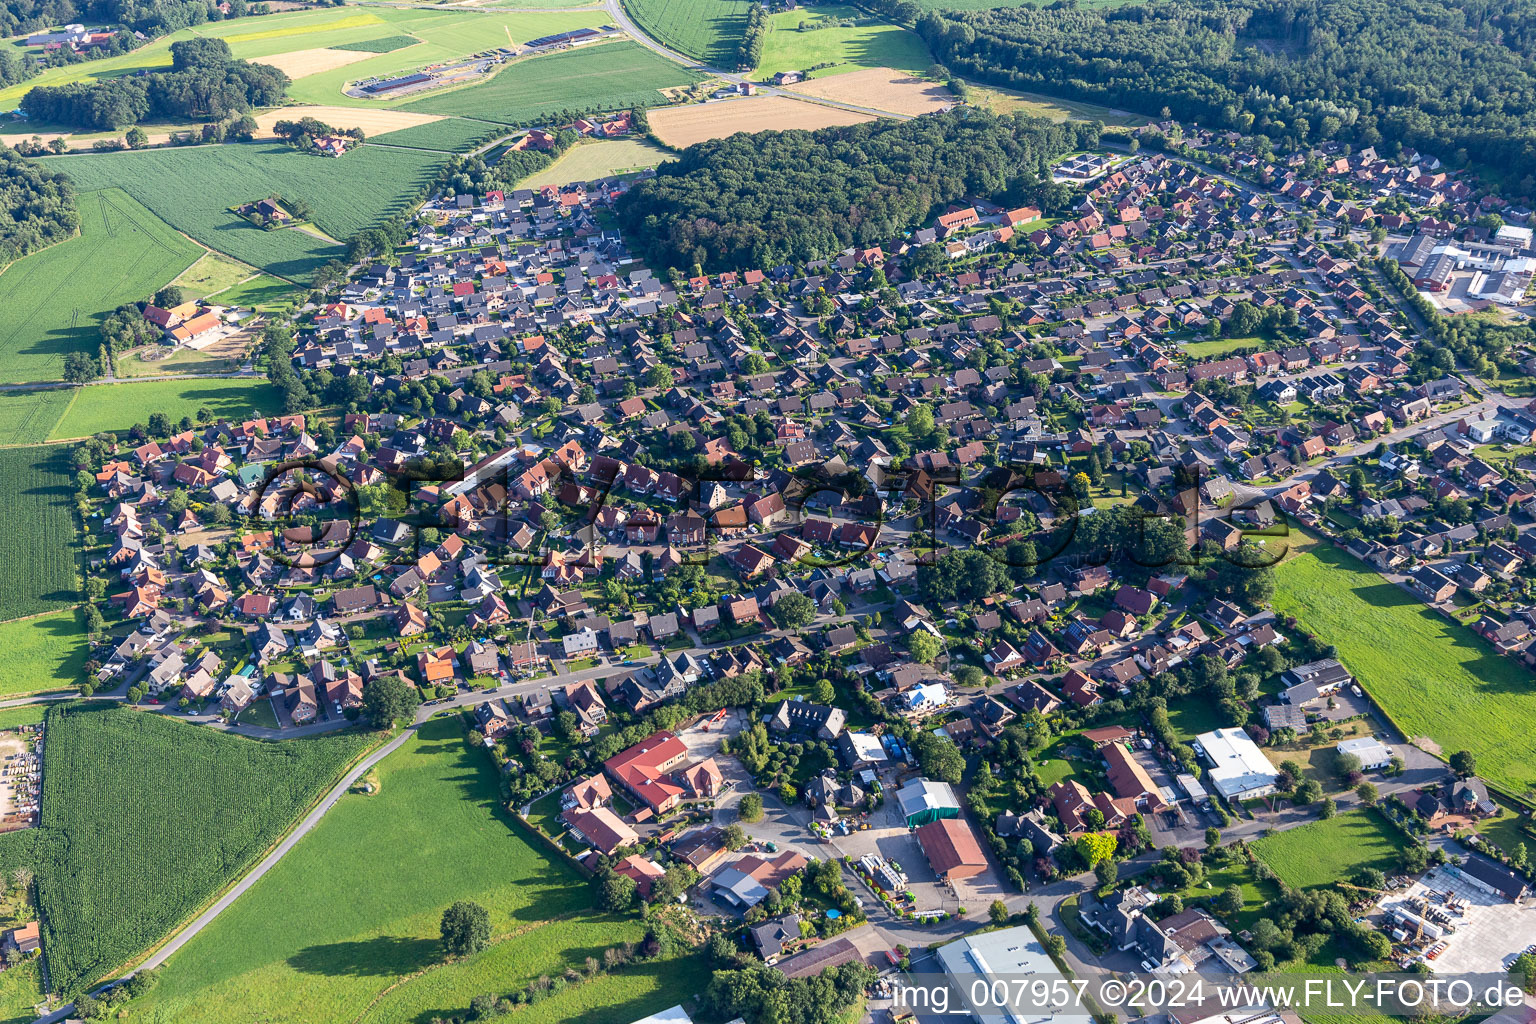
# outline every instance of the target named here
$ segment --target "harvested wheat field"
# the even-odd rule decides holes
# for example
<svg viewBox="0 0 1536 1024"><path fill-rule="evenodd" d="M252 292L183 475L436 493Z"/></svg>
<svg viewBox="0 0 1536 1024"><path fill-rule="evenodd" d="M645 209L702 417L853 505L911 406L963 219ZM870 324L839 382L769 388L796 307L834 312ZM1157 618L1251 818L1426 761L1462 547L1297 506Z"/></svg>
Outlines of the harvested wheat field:
<svg viewBox="0 0 1536 1024"><path fill-rule="evenodd" d="M808 130L867 122L876 119L871 115L833 108L785 97L765 96L658 109L651 112L649 117L653 132L668 146L683 147L706 140L725 137L741 132L755 133L772 130L804 129Z"/></svg>
<svg viewBox="0 0 1536 1024"><path fill-rule="evenodd" d="M361 50L344 50L325 48L312 48L252 59L252 63L262 63L276 67L295 80L379 56L379 54Z"/></svg>
<svg viewBox="0 0 1536 1024"><path fill-rule="evenodd" d="M255 119L263 137L272 136L274 124L281 120L296 120L310 116L337 129L360 128L369 137L441 120L440 116L399 110L346 107L342 106L305 105L282 107L257 115Z"/></svg>
<svg viewBox="0 0 1536 1024"><path fill-rule="evenodd" d="M888 68L872 68L859 71L816 79L785 87L789 91L838 102L872 108L897 114L916 115L940 110L955 104L955 97L944 85L917 78L908 73Z"/></svg>

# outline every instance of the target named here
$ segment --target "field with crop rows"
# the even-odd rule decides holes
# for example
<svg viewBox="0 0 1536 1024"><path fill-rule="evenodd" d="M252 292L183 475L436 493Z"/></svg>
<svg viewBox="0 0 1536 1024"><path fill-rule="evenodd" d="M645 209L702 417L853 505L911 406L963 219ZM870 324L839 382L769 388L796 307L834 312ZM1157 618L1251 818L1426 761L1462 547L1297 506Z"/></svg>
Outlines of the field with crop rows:
<svg viewBox="0 0 1536 1024"><path fill-rule="evenodd" d="M444 117L439 120L404 128L373 136L371 140L383 145L399 146L445 152L459 152L467 150L477 143L495 136L507 134L509 130L505 125L475 119L458 117Z"/></svg>
<svg viewBox="0 0 1536 1024"><path fill-rule="evenodd" d="M315 212L315 225L335 240L344 241L400 211L432 179L445 157L421 151L365 146L337 160L303 154L279 143L248 143L99 155L72 155L51 159L50 165L69 174L81 189L120 188L173 226L209 246L279 277L302 280L324 263L341 255L341 247L297 229L262 231L228 209L273 194L305 201Z"/></svg>
<svg viewBox="0 0 1536 1024"><path fill-rule="evenodd" d="M667 47L722 69L733 70L737 65L737 55L747 24L752 0L624 0L624 7L640 28Z"/></svg>
<svg viewBox="0 0 1536 1024"><path fill-rule="evenodd" d="M146 421L150 412L164 412L173 423L185 416L196 416L200 409L207 408L219 419L237 420L281 412L281 395L264 378L161 380L97 385L76 389L75 398L53 429L50 437L58 439L81 438L108 431L125 431Z"/></svg>
<svg viewBox="0 0 1536 1024"><path fill-rule="evenodd" d="M47 716L47 769L43 781L41 830L44 836L36 869L51 980L57 989L72 993L137 956L249 866L369 743L368 734L349 732L284 742L256 741L125 708L71 705L52 709ZM341 863L290 896L318 891L345 873Z"/></svg>
<svg viewBox="0 0 1536 1024"><path fill-rule="evenodd" d="M0 535L0 621L67 608L78 601L79 547L72 500L73 486L69 447L65 446L0 449L0 508L5 509L6 521Z"/></svg>
<svg viewBox="0 0 1536 1024"><path fill-rule="evenodd" d="M76 199L81 219L81 234L17 261L0 272L0 383L59 380L65 354L76 350L95 354L100 346L99 322L119 304L144 299L197 260L202 251L121 190L85 184L76 179L76 186L86 193Z"/></svg>
<svg viewBox="0 0 1536 1024"><path fill-rule="evenodd" d="M330 48L340 50L349 50L373 53L387 53L413 45L420 41L413 36L405 35L395 35L371 39L335 44Z"/></svg>
<svg viewBox="0 0 1536 1024"><path fill-rule="evenodd" d="M1536 784L1536 689L1530 671L1511 658L1499 656L1488 643L1465 626L1445 618L1344 551L1306 533L1293 533L1289 539L1293 553L1276 569L1275 611L1296 617L1300 626L1337 648L1339 659L1409 738L1448 754L1464 748L1476 755L1479 776L1519 794Z"/></svg>
<svg viewBox="0 0 1536 1024"><path fill-rule="evenodd" d="M0 446L35 444L45 441L73 397L73 388L52 388L40 390L0 392Z"/></svg>
<svg viewBox="0 0 1536 1024"><path fill-rule="evenodd" d="M83 677L83 669L89 650L80 616L74 609L0 623L0 651L4 652L5 673L0 674L0 697L78 686Z"/></svg>
<svg viewBox="0 0 1536 1024"><path fill-rule="evenodd" d="M315 1023L423 1024L435 1017L463 1016L473 996L489 991L508 994L542 973L557 978L565 966L640 936L644 925L634 916L619 919L593 911L590 887L573 869L528 843L500 804L498 775L481 749L471 747L456 716L431 720L377 767L378 793L346 795L280 863L164 965L160 983L134 1016L224 1024L262 1020L307 1020ZM644 964L608 979L577 983L559 997L570 1016L538 1016L539 1021L624 1022L679 1002L700 990L699 973L682 969L655 972ZM459 899L476 900L489 910L494 945L476 956L445 965L438 936L442 910ZM585 1002L595 992L607 1007L593 1010Z"/></svg>
<svg viewBox="0 0 1536 1024"><path fill-rule="evenodd" d="M490 81L438 94L403 105L403 109L429 113L456 114L507 124L518 124L563 111L613 110L664 103L660 89L684 86L698 80L699 76L678 66L635 43L626 41L599 45L516 62L499 71Z"/></svg>

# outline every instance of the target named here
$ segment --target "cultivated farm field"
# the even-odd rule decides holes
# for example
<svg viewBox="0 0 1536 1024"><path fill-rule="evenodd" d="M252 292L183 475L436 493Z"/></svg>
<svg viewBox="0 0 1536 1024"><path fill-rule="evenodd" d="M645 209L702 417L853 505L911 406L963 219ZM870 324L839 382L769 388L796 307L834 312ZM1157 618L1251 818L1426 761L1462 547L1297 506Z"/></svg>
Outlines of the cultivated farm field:
<svg viewBox="0 0 1536 1024"><path fill-rule="evenodd" d="M248 143L95 155L74 155L52 158L50 165L69 174L81 189L121 188L179 230L217 250L285 279L300 280L343 252L338 245L297 228L264 232L228 209L273 193L305 201L315 212L316 226L334 239L344 240L387 219L407 204L430 181L445 158L439 154L366 145L338 160L303 154L279 143Z"/></svg>
<svg viewBox="0 0 1536 1024"><path fill-rule="evenodd" d="M813 79L874 67L899 70L911 73L925 70L933 61L928 49L916 34L847 6L819 6L814 8L782 12L771 16L757 75L764 78L780 71L804 70L823 65L832 65L810 73Z"/></svg>
<svg viewBox="0 0 1536 1024"><path fill-rule="evenodd" d="M665 46L718 68L733 70L737 64L736 58L746 27L751 6L750 0L625 0L624 7L640 28Z"/></svg>
<svg viewBox="0 0 1536 1024"><path fill-rule="evenodd" d="M1536 783L1536 683L1527 669L1497 653L1467 627L1444 618L1343 551L1308 534L1291 533L1292 553L1276 570L1277 591L1272 603L1279 614L1295 616L1300 626L1337 647L1340 660L1410 739L1425 739L1445 755L1465 748L1476 755L1479 776L1518 794Z"/></svg>
<svg viewBox="0 0 1536 1024"><path fill-rule="evenodd" d="M248 867L372 740L367 733L346 732L281 743L253 740L122 707L65 704L50 710L46 720L48 752L43 784L37 878L51 982L70 994L137 957Z"/></svg>
<svg viewBox="0 0 1536 1024"><path fill-rule="evenodd" d="M455 114L506 124L520 124L561 111L593 111L657 105L665 102L661 89L686 86L701 77L674 64L631 41L601 44L521 61L506 66L489 81L447 91L405 104L403 109L428 113Z"/></svg>
<svg viewBox="0 0 1536 1024"><path fill-rule="evenodd" d="M0 621L72 607L79 599L79 545L73 506L73 473L68 446L0 449L0 507L5 509L7 521L0 535Z"/></svg>
<svg viewBox="0 0 1536 1024"><path fill-rule="evenodd" d="M637 139L623 139L580 144L571 148L556 162L522 181L521 185L535 188L547 184L564 184L572 182L584 182L655 166L669 157L666 152L648 141Z"/></svg>
<svg viewBox="0 0 1536 1024"><path fill-rule="evenodd" d="M747 98L671 107L651 112L650 121L655 135L668 145L680 148L711 139L727 137L737 133L795 129L812 130L834 126L857 124L875 120L875 116L778 96L756 96Z"/></svg>
<svg viewBox="0 0 1536 1024"><path fill-rule="evenodd" d="M201 408L212 410L215 419L237 420L281 412L281 396L264 378L201 379L141 381L88 386L74 390L75 398L53 429L51 436L58 439L84 438L104 431L126 431L136 424L144 423L152 411L164 412L174 424L185 416L196 416Z"/></svg>
<svg viewBox="0 0 1536 1024"><path fill-rule="evenodd" d="M786 87L791 92L900 114L917 115L943 109L956 103L956 99L945 85L918 78L909 73L887 68L870 68L863 70L816 79Z"/></svg>
<svg viewBox="0 0 1536 1024"><path fill-rule="evenodd" d="M507 126L486 121L460 117L439 117L433 116L432 120L409 127L392 130L373 137L372 141L379 144L448 152L463 152L475 144L510 132Z"/></svg>
<svg viewBox="0 0 1536 1024"><path fill-rule="evenodd" d="M457 716L431 720L376 768L380 789L373 795L349 794L274 868L163 966L161 982L135 1014L222 1024L264 1019L321 1022L419 1022L464 1013L473 997L488 990L507 994L541 974L557 977L564 967L641 936L641 923L594 912L590 887L572 868L529 844L499 802L499 779L482 750L470 747ZM618 979L575 983L557 998L572 1014L536 1020L630 1021L700 991L699 974L678 968L653 975L643 966L619 972ZM474 957L445 965L438 940L441 911L460 898L475 900L489 909L494 945ZM596 992L605 1004L595 1018L586 1003Z"/></svg>
<svg viewBox="0 0 1536 1024"><path fill-rule="evenodd" d="M1366 867L1389 871L1398 866L1406 841L1392 826L1384 822L1373 812L1355 810L1324 820L1261 838L1252 844L1253 851L1269 865L1283 882L1297 888L1330 885Z"/></svg>
<svg viewBox="0 0 1536 1024"><path fill-rule="evenodd" d="M0 678L0 695L8 696L78 686L83 677L83 668L89 652L89 647L79 614L72 609L0 623L0 651L4 651L6 671Z"/></svg>
<svg viewBox="0 0 1536 1024"><path fill-rule="evenodd" d="M15 262L0 272L0 383L59 380L64 355L75 350L95 354L100 346L99 322L119 304L144 299L196 261L202 251L121 190L105 186L86 185L77 179L80 234Z"/></svg>
<svg viewBox="0 0 1536 1024"><path fill-rule="evenodd" d="M53 388L31 391L0 391L0 446L35 444L45 441L73 397L73 390L68 388Z"/></svg>

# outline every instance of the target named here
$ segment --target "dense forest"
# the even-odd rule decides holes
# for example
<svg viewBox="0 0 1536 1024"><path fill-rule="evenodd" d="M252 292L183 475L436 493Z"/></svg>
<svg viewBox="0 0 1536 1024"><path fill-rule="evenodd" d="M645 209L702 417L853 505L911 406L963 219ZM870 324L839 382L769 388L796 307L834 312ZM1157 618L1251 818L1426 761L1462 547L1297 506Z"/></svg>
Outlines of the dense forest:
<svg viewBox="0 0 1536 1024"><path fill-rule="evenodd" d="M963 109L904 122L885 121L819 130L743 134L693 145L627 194L617 207L621 227L653 267L765 267L826 256L850 245L882 242L923 223L942 205L969 197L1000 196L1032 185L1056 156L1097 143L1098 124L1060 124L1020 116L998 117L977 110Z"/></svg>
<svg viewBox="0 0 1536 1024"><path fill-rule="evenodd" d="M25 94L21 105L31 119L47 123L73 125L87 130L108 131L132 126L151 119L219 120L260 107L280 103L290 79L275 67L233 59L227 43L217 38L196 38L172 43L172 69L142 75L35 87Z"/></svg>
<svg viewBox="0 0 1536 1024"><path fill-rule="evenodd" d="M0 144L0 269L15 259L72 236L78 228L78 217L72 188L67 177L24 158L8 147Z"/></svg>
<svg viewBox="0 0 1536 1024"><path fill-rule="evenodd" d="M222 14L214 0L0 0L0 36L26 34L70 23L88 23L95 25L122 26L149 36L154 36L225 17L238 17L247 13L247 0L232 0L229 15Z"/></svg>
<svg viewBox="0 0 1536 1024"><path fill-rule="evenodd" d="M1466 160L1509 176L1528 194L1536 191L1536 79L1529 57L1536 42L1536 6L1520 0L1170 0L1090 10L1068 3L990 11L926 13L916 17L917 30L951 71L991 83L1113 105L1157 117L1162 111L1212 127L1252 131L1297 144L1336 139L1358 146L1408 144L1454 163ZM915 15L910 0L885 0L888 14Z"/></svg>

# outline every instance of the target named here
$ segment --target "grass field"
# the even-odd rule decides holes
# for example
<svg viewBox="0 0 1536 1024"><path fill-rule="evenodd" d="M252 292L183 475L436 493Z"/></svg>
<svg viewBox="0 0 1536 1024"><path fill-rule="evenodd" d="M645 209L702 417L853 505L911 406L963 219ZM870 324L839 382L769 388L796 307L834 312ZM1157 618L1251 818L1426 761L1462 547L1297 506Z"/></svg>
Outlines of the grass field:
<svg viewBox="0 0 1536 1024"><path fill-rule="evenodd" d="M332 70L307 75L290 85L289 96L297 102L373 107L402 105L404 99L386 103L344 96L342 90L348 83L371 77L385 77L436 63L453 60L488 48L524 42L556 32L606 24L610 20L599 6L586 11L552 12L433 10L426 8L374 8L371 13L381 20L375 36L408 34L421 40L421 44L379 55ZM307 45L335 45L324 41Z"/></svg>
<svg viewBox="0 0 1536 1024"><path fill-rule="evenodd" d="M507 124L518 124L561 110L609 110L660 104L666 100L659 90L687 85L699 79L698 74L685 70L631 41L601 44L513 63L485 82L428 97L405 104L404 109L439 114L457 114Z"/></svg>
<svg viewBox="0 0 1536 1024"><path fill-rule="evenodd" d="M476 143L509 132L506 126L485 121L456 117L445 117L438 120L381 134L372 139L380 144L449 152L464 151Z"/></svg>
<svg viewBox="0 0 1536 1024"><path fill-rule="evenodd" d="M170 283L181 287L186 298L202 298L227 289L257 272L247 265L216 252L208 252Z"/></svg>
<svg viewBox="0 0 1536 1024"><path fill-rule="evenodd" d="M68 610L7 622L0 622L0 651L4 651L6 671L0 679L0 695L9 696L76 686L82 681L83 668L90 649L76 611Z"/></svg>
<svg viewBox="0 0 1536 1024"><path fill-rule="evenodd" d="M1181 346L1181 350L1192 358L1199 359L1207 359L1225 355L1238 349L1260 347L1266 344L1264 340L1256 336L1210 339L1190 342Z"/></svg>
<svg viewBox="0 0 1536 1024"><path fill-rule="evenodd" d="M1372 812L1358 810L1261 838L1252 844L1253 851L1266 862L1283 882L1299 889L1335 883L1368 866L1387 871L1397 866L1406 840Z"/></svg>
<svg viewBox="0 0 1536 1024"><path fill-rule="evenodd" d="M752 97L670 107L653 112L650 116L652 128L657 137L668 145L681 148L709 139L728 137L739 132L755 133L772 130L814 130L831 126L855 124L875 120L873 115L796 100L781 96L760 95Z"/></svg>
<svg viewBox="0 0 1536 1024"><path fill-rule="evenodd" d="M1146 118L1100 105L1058 98L1035 93L974 85L970 86L971 101L996 113L1021 112L1059 122L1070 120L1098 120L1110 126L1135 126L1149 123Z"/></svg>
<svg viewBox="0 0 1536 1024"><path fill-rule="evenodd" d="M637 139L596 142L578 145L569 150L552 165L523 180L520 184L527 187L588 181L656 166L669 157L665 151L649 142Z"/></svg>
<svg viewBox="0 0 1536 1024"><path fill-rule="evenodd" d="M0 392L0 446L34 444L44 442L73 397L73 389L65 388L43 389L45 390Z"/></svg>
<svg viewBox="0 0 1536 1024"><path fill-rule="evenodd" d="M1273 603L1278 613L1295 616L1301 626L1337 648L1339 657L1370 695L1410 737L1447 754L1466 748L1476 754L1479 775L1518 794L1536 783L1536 688L1527 669L1497 653L1470 629L1445 619L1353 557L1304 533L1293 532L1289 539L1293 554L1276 569L1277 590Z"/></svg>
<svg viewBox="0 0 1536 1024"><path fill-rule="evenodd" d="M173 423L204 408L212 410L215 417L237 420L281 411L281 395L263 379L204 379L151 381L96 385L75 390L75 398L53 429L51 436L59 440L86 437L105 431L124 431L146 420L151 411L164 412Z"/></svg>
<svg viewBox="0 0 1536 1024"><path fill-rule="evenodd" d="M236 216L228 209L272 193L305 201L315 212L315 224L329 236L342 241L388 218L407 204L431 179L444 159L443 155L367 145L337 160L305 155L279 143L250 143L99 155L74 155L55 158L50 165L69 174L82 189L117 187L124 190L176 228L209 246L278 277L301 280L323 263L342 254L339 247L296 229L264 231Z"/></svg>
<svg viewBox="0 0 1536 1024"><path fill-rule="evenodd" d="M37 1015L32 1008L41 1000L41 959L31 959L0 973L0 1024L26 1024L36 1019Z"/></svg>
<svg viewBox="0 0 1536 1024"><path fill-rule="evenodd" d="M738 66L737 55L746 29L751 0L624 0L625 9L643 31L667 47L724 70L733 70Z"/></svg>
<svg viewBox="0 0 1536 1024"><path fill-rule="evenodd" d="M567 865L552 861L522 839L499 802L499 779L482 752L468 747L456 716L430 721L376 769L380 787L376 795L346 795L293 851L217 920L165 964L161 982L135 1017L221 1024L262 1020L417 1022L464 1012L473 996L488 991L508 993L539 974L556 975L566 966L640 935L639 921L595 914L588 885ZM612 982L581 983L561 995L572 1016L545 1020L629 1021L686 998L701 986L697 971L679 969L649 974L641 968ZM489 909L495 945L469 960L442 966L438 925L443 908L458 899L473 899ZM603 997L595 1011L583 1004L599 992Z"/></svg>
<svg viewBox="0 0 1536 1024"><path fill-rule="evenodd" d="M0 383L58 380L61 375L64 355L77 350L95 354L100 346L99 322L119 304L145 298L196 261L202 251L122 191L104 186L87 185L76 179L76 186L85 192L76 200L81 219L81 234L11 264L0 275Z"/></svg>
<svg viewBox="0 0 1536 1024"><path fill-rule="evenodd" d="M883 67L910 72L924 71L933 61L928 49L918 36L900 27L869 16L855 8L843 6L820 6L813 8L782 12L771 16L757 76L762 77L786 70L801 70L824 64L834 65L811 73L814 79L865 68ZM832 25L832 21L852 19L853 25Z"/></svg>
<svg viewBox="0 0 1536 1024"><path fill-rule="evenodd" d="M0 536L0 621L69 608L79 600L79 542L74 518L71 449L66 446L14 448L0 450L0 506L6 510L7 524Z"/></svg>
<svg viewBox="0 0 1536 1024"><path fill-rule="evenodd" d="M349 732L278 743L256 741L121 707L64 705L51 709L46 720L48 749L42 799L43 848L36 868L51 981L62 991L72 992L135 958L251 864L372 740L367 733Z"/></svg>

